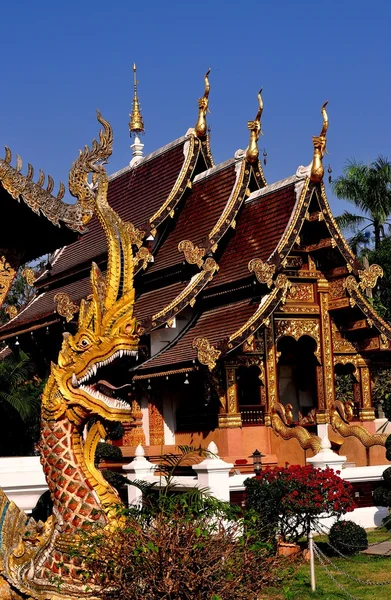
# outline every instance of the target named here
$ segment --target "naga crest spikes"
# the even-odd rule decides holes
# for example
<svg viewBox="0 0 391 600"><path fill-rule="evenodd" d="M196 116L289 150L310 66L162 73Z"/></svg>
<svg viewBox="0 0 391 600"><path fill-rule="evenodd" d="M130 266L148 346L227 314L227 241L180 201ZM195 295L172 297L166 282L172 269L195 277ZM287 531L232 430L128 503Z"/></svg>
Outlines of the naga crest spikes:
<svg viewBox="0 0 391 600"><path fill-rule="evenodd" d="M209 96L210 90L209 75L211 71L210 67L204 77L205 84L205 88L203 97L198 99L198 103L199 109L198 118L195 127L195 134L199 139L205 136L207 132L206 114L209 112Z"/></svg>
<svg viewBox="0 0 391 600"><path fill-rule="evenodd" d="M261 88L258 94L258 110L255 119L252 121L248 121L248 128L250 132L250 137L249 144L246 150L246 160L251 163L255 163L258 159L259 155L258 142L259 138L262 133L261 126L261 118L263 111L263 105L262 92L263 88Z"/></svg>
<svg viewBox="0 0 391 600"><path fill-rule="evenodd" d="M312 162L311 167L310 180L315 183L319 183L323 178L324 173L323 158L326 151L326 135L328 128L328 116L326 111L326 107L329 101L326 101L321 108L321 112L323 120L322 130L319 136L313 136L314 153Z"/></svg>

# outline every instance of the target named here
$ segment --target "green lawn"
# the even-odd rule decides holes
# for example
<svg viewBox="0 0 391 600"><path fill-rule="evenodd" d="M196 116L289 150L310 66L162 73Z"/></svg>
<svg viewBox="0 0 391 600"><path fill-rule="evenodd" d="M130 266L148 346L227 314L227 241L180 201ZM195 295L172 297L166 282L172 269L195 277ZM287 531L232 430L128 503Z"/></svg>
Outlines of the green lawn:
<svg viewBox="0 0 391 600"><path fill-rule="evenodd" d="M312 593L310 588L309 563L305 563L299 568L292 582L286 585L283 590L272 590L264 596L265 600L311 600L316 599L331 600L345 599L351 597L339 589L316 560L316 591ZM361 554L344 559L329 555L335 566L355 577L368 582L380 582L391 581L391 557L385 557L369 556ZM353 596L360 600L391 600L391 583L386 585L363 585L355 582L337 573L335 569L329 565L329 570L336 580L340 584ZM391 532L384 530L368 531L368 540L369 544L390 539ZM327 554L327 537L319 537L314 539L321 549Z"/></svg>

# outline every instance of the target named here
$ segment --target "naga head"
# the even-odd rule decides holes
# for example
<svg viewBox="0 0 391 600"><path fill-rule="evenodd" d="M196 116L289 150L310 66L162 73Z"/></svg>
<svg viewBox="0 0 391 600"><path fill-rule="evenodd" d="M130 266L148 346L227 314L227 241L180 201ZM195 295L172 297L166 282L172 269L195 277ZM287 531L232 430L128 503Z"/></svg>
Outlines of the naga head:
<svg viewBox="0 0 391 600"><path fill-rule="evenodd" d="M117 361L121 364L123 377L127 356L134 363L138 352L139 326L133 314L135 292L133 282L134 257L132 247L132 228L130 224L123 222L119 216L107 203L107 175L103 165L111 153L112 133L110 125L98 115L98 119L104 126L99 143L94 140L91 151L86 149L73 166L74 180L82 182L81 187L84 193L87 169L92 174L94 186L92 190L94 209L106 237L108 249L107 271L104 276L96 264L92 264L90 281L92 293L86 300L82 300L79 313L77 332L73 335L65 333L58 359L58 365L52 365L52 376L43 395L43 415L49 419L56 419L66 411L71 418L82 421L91 416L96 415L104 419L116 421L130 421L130 404L119 396L119 389L110 382ZM80 177L77 170L82 169Z"/></svg>
<svg viewBox="0 0 391 600"><path fill-rule="evenodd" d="M326 152L326 135L328 128L328 116L326 111L326 107L329 101L326 101L321 108L321 112L323 120L322 130L319 136L313 136L313 140L314 154L311 169L310 180L316 183L321 181L323 177L324 173L324 167L322 161L324 156Z"/></svg>
<svg viewBox="0 0 391 600"><path fill-rule="evenodd" d="M195 126L195 133L198 138L202 138L206 135L207 131L206 115L209 110L209 96L210 90L209 75L211 70L210 67L204 77L205 83L205 88L203 97L198 99L199 112L197 122Z"/></svg>

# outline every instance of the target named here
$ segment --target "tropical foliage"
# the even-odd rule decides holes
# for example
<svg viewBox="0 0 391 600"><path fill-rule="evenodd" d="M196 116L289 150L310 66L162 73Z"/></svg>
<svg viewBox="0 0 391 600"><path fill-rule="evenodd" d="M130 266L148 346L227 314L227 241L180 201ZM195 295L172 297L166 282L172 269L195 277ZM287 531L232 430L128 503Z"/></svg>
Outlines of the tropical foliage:
<svg viewBox="0 0 391 600"><path fill-rule="evenodd" d="M73 552L84 564L84 577L87 585L96 589L102 597L114 600L155 600L159 598L169 600L193 600L197 599L220 600L245 600L252 598L263 597L265 588L272 585L279 585L293 574L288 566L292 564L276 558L271 544L257 539L252 517L247 518L240 515L239 509L212 497L204 490L192 488L185 491L178 489L174 479L179 468L190 465L199 458L211 454L203 449L181 446L178 454L168 454L161 457L159 468L161 475L160 485L136 482L137 487L143 490L143 506L120 511L119 516L121 524L118 528L111 528L109 532L99 527L80 533L80 542Z"/></svg>
<svg viewBox="0 0 391 600"><path fill-rule="evenodd" d="M0 361L0 412L1 416L0 455L7 456L32 454L34 450L34 444L39 440L40 416L40 397L45 383L34 375L35 367L28 355L21 351L15 351Z"/></svg>
<svg viewBox="0 0 391 600"><path fill-rule="evenodd" d="M354 243L359 243L363 241L361 233L368 229L373 231L375 242L375 249L379 248L381 240L385 235L385 226L390 224L388 220L391 210L391 162L381 156L368 165L352 160L347 162L343 175L334 180L332 187L334 194L339 198L351 202L360 213L353 213L346 211L336 219L342 228L354 233L357 238Z"/></svg>

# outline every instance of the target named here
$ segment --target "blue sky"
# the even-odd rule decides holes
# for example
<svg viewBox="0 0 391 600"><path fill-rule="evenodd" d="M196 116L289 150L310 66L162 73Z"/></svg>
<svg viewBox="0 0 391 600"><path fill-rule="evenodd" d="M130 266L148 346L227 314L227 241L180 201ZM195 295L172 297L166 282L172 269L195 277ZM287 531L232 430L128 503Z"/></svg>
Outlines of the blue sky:
<svg viewBox="0 0 391 600"><path fill-rule="evenodd" d="M334 176L340 174L346 159L351 157L368 162L380 154L391 157L390 33L391 2L384 0L351 0L319 2L305 0L272 2L235 1L185 2L151 0L147 2L71 0L64 2L20 0L1 4L2 63L0 105L0 145L7 145L36 168L64 181L79 148L90 143L98 130L95 113L97 107L114 127L114 152L108 168L111 173L126 165L130 159L128 120L132 99L132 63L137 62L140 99L146 128L144 153L149 153L185 133L197 120L197 99L203 92L203 75L208 67L212 67L209 123L211 128L213 154L217 162L230 158L238 148L245 148L248 141L247 121L256 115L258 88L264 87L263 135L259 146L268 150L268 161L265 172L269 183L293 174L298 165L310 163L312 156L311 136L321 131L321 103L329 99L328 163L332 165ZM335 215L345 207L328 191Z"/></svg>

